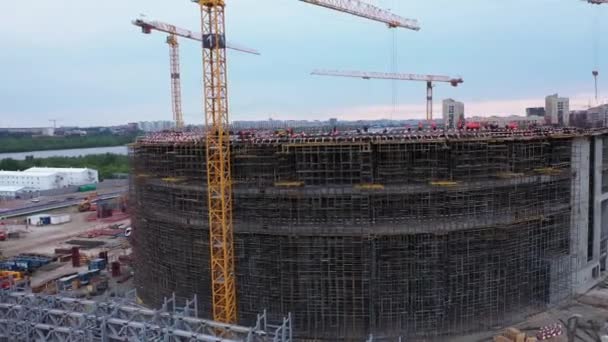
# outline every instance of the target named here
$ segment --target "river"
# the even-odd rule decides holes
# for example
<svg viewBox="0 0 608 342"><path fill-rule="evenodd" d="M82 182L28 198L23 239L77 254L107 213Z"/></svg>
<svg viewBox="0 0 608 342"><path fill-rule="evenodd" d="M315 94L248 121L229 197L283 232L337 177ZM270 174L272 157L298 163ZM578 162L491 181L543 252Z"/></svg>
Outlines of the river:
<svg viewBox="0 0 608 342"><path fill-rule="evenodd" d="M35 158L60 157L73 157L97 154L113 153L114 154L126 155L128 152L127 146L115 146L111 147L104 147L88 148L72 149L54 150L8 153L0 153L0 160L10 158L17 160L25 160L26 156L32 156Z"/></svg>

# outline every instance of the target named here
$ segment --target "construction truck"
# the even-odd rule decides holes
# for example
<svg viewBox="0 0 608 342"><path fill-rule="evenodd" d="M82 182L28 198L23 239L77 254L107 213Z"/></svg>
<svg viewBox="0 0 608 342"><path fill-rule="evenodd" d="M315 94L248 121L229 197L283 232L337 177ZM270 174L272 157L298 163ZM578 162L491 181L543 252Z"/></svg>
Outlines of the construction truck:
<svg viewBox="0 0 608 342"><path fill-rule="evenodd" d="M13 285L21 282L26 280L26 277L23 272L15 271L6 271L2 270L4 271L0 271L0 287L1 289L5 289L9 288Z"/></svg>
<svg viewBox="0 0 608 342"><path fill-rule="evenodd" d="M95 192L84 198L82 202L78 204L78 212L96 211L96 206L94 203L97 199L98 195L97 192Z"/></svg>

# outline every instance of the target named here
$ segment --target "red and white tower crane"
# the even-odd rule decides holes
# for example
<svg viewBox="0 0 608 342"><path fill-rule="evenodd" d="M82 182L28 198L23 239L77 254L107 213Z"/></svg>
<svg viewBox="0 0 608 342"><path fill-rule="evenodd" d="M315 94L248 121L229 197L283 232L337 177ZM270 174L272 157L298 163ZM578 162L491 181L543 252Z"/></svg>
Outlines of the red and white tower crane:
<svg viewBox="0 0 608 342"><path fill-rule="evenodd" d="M134 25L141 27L143 33L149 34L154 30L169 34L166 41L170 48L171 92L173 118L177 129L183 128L184 124L182 108L181 93L180 65L178 37L189 39L202 42L203 37L201 33L180 28L173 25L158 21L152 21L140 18L133 21ZM259 52L253 49L227 43L226 48L246 53L259 55Z"/></svg>
<svg viewBox="0 0 608 342"><path fill-rule="evenodd" d="M419 81L426 82L427 86L427 99L426 120L432 120L433 116L433 82L445 82L455 87L464 82L463 79L459 77L453 77L437 75L406 74L394 73L369 72L353 71L318 70L314 70L311 75L346 77L360 78L369 80L370 79L398 80L407 81Z"/></svg>

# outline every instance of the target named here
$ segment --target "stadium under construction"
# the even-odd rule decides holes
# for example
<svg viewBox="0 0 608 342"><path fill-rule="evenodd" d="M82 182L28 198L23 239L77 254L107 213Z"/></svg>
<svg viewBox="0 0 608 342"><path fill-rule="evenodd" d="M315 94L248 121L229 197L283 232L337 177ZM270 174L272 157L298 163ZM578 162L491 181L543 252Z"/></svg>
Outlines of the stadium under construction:
<svg viewBox="0 0 608 342"><path fill-rule="evenodd" d="M233 199L238 313L240 324L252 325L263 310L276 321L291 312L294 323L294 338L305 341L363 341L369 334L387 338L457 334L501 326L554 306L593 286L606 266L608 231L608 131L540 128L535 130L497 131L393 131L382 134L346 134L297 137L232 138ZM198 309L207 317L211 311L206 178L204 138L199 133L160 133L140 139L129 148L132 165L133 246L136 258L135 281L139 297L150 306L161 306L163 299L175 292L182 301L197 295Z"/></svg>

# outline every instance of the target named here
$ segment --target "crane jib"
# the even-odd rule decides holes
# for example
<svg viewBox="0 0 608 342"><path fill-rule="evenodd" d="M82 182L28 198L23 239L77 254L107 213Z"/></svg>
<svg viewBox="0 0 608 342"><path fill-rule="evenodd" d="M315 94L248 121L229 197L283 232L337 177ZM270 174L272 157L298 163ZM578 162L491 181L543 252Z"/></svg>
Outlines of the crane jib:
<svg viewBox="0 0 608 342"><path fill-rule="evenodd" d="M225 35L211 34L204 34L203 37L203 48L207 49L211 49L218 48L225 49L226 47L226 42Z"/></svg>

